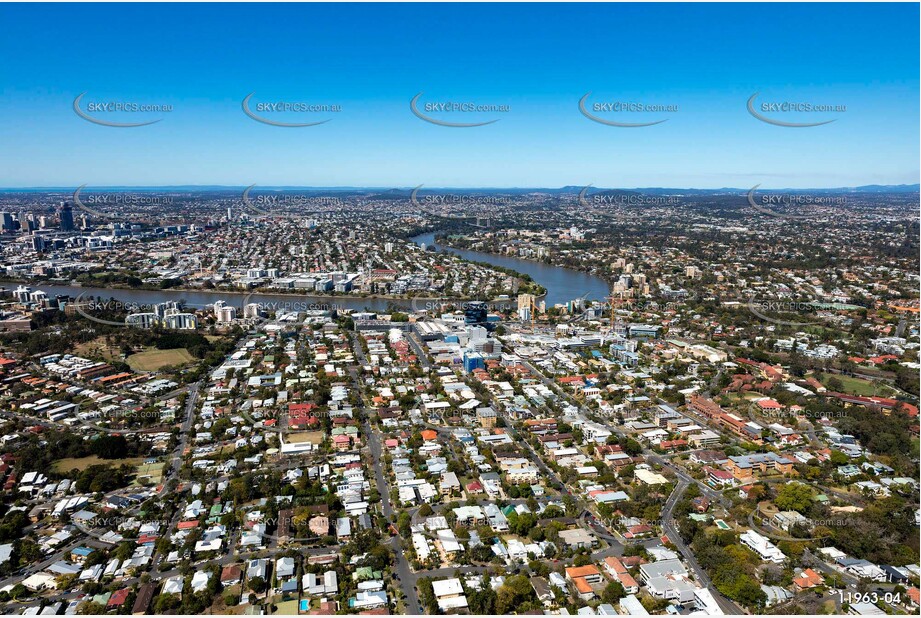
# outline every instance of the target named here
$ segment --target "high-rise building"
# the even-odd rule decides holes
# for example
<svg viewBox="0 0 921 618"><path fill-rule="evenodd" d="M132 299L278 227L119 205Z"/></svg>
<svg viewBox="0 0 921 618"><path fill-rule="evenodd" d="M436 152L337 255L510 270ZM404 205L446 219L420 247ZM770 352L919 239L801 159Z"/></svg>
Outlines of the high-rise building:
<svg viewBox="0 0 921 618"><path fill-rule="evenodd" d="M60 231L74 231L74 224L73 211L71 205L67 202L62 202L59 213L60 221Z"/></svg>
<svg viewBox="0 0 921 618"><path fill-rule="evenodd" d="M136 313L126 316L125 320L125 324L131 326L143 329L151 329L160 324L161 318L156 312L144 312L142 313Z"/></svg>
<svg viewBox="0 0 921 618"><path fill-rule="evenodd" d="M198 325L197 317L191 313L186 313L175 310L171 310L162 320L163 325L167 328L178 330L193 330L197 329Z"/></svg>
<svg viewBox="0 0 921 618"><path fill-rule="evenodd" d="M248 303L244 308L244 318L257 318L263 316L262 307L259 303Z"/></svg>
<svg viewBox="0 0 921 618"><path fill-rule="evenodd" d="M487 306L485 302L477 301L468 302L464 311L466 324L483 325L487 323Z"/></svg>
<svg viewBox="0 0 921 618"><path fill-rule="evenodd" d="M528 321L532 318L534 312L536 300L535 296L531 294L522 294L517 297L518 309L518 315L521 320Z"/></svg>
<svg viewBox="0 0 921 618"><path fill-rule="evenodd" d="M464 353L463 360L464 371L468 373L476 369L481 369L485 367L483 356L475 352Z"/></svg>
<svg viewBox="0 0 921 618"><path fill-rule="evenodd" d="M3 232L14 231L14 220L11 212L0 212L0 226Z"/></svg>
<svg viewBox="0 0 921 618"><path fill-rule="evenodd" d="M236 308L231 306L227 306L224 301L220 300L214 303L214 314L218 323L225 323L232 322L236 317Z"/></svg>

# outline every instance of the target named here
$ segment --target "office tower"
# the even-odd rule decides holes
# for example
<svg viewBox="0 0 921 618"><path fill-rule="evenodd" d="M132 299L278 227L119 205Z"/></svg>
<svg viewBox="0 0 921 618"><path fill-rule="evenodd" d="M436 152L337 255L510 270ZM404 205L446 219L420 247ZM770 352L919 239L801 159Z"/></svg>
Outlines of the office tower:
<svg viewBox="0 0 921 618"><path fill-rule="evenodd" d="M74 231L74 221L72 207L68 202L62 202L59 213L60 221L60 231Z"/></svg>
<svg viewBox="0 0 921 618"><path fill-rule="evenodd" d="M12 213L8 212L0 212L0 226L3 232L14 231L14 223Z"/></svg>
<svg viewBox="0 0 921 618"><path fill-rule="evenodd" d="M463 357L464 370L468 373L473 371L476 369L483 369L485 366L483 356L475 352L466 352Z"/></svg>
<svg viewBox="0 0 921 618"><path fill-rule="evenodd" d="M487 307L486 302L474 301L467 304L464 312L465 316L465 323L477 325L486 324L487 320Z"/></svg>

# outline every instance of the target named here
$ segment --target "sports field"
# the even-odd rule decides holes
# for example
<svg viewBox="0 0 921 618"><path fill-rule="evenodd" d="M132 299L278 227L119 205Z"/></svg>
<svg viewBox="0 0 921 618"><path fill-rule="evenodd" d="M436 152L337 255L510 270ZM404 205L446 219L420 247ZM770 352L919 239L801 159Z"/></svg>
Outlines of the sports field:
<svg viewBox="0 0 921 618"><path fill-rule="evenodd" d="M150 349L132 355L127 358L127 362L131 368L137 371L155 371L163 367L170 366L180 366L195 360L189 352L184 348L166 350Z"/></svg>

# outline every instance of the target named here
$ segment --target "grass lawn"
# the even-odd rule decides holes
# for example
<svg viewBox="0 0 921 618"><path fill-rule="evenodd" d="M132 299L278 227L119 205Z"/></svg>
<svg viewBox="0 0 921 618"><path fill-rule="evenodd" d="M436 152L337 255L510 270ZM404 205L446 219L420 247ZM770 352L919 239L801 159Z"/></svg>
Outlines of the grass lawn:
<svg viewBox="0 0 921 618"><path fill-rule="evenodd" d="M315 445L319 445L324 439L324 433L321 431L314 431L310 432L304 431L306 432L294 432L286 434L284 437L286 443L299 443L310 442Z"/></svg>
<svg viewBox="0 0 921 618"><path fill-rule="evenodd" d="M162 350L152 348L139 353L133 354L127 358L127 362L131 368L137 371L155 371L166 366L179 366L195 361L194 357L185 348Z"/></svg>
<svg viewBox="0 0 921 618"><path fill-rule="evenodd" d="M56 472L68 472L74 469L81 471L93 465L103 464L117 467L123 464L127 464L136 466L146 461L143 457L120 459L102 459L95 455L79 458L67 458L56 461L52 466L52 470Z"/></svg>
<svg viewBox="0 0 921 618"><path fill-rule="evenodd" d="M114 361L121 360L121 349L117 346L108 346L104 337L99 337L90 341L78 344L74 346L74 353L80 356L101 358L107 361Z"/></svg>
<svg viewBox="0 0 921 618"><path fill-rule="evenodd" d="M828 388L828 382L833 378L837 378L843 386L843 392L853 395L862 396L871 396L877 394L877 390L889 390L884 388L878 389L873 382L850 376L822 373L819 377L820 382Z"/></svg>
<svg viewBox="0 0 921 618"><path fill-rule="evenodd" d="M290 601L276 602L277 611L273 612L276 615L298 615L298 606L299 602L295 599Z"/></svg>
<svg viewBox="0 0 921 618"><path fill-rule="evenodd" d="M157 485L161 482L163 474L163 469L165 465L162 461L157 463L147 464L141 463L136 470L136 476L133 485L147 485L145 486Z"/></svg>

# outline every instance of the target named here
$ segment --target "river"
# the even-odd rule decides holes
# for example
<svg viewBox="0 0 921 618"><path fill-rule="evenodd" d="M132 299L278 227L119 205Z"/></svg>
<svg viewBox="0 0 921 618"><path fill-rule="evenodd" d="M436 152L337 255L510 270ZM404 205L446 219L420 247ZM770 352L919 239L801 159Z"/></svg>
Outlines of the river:
<svg viewBox="0 0 921 618"><path fill-rule="evenodd" d="M425 233L410 239L417 244L424 244L428 247L433 246L437 249L443 249L471 261L483 262L514 270L528 275L547 290L546 303L548 307L582 297L592 300L605 300L609 293L610 286L601 278L575 270L549 265L535 261L483 252L457 249L442 246L434 242L436 233Z"/></svg>
<svg viewBox="0 0 921 618"><path fill-rule="evenodd" d="M446 250L468 260L488 263L530 275L533 280L547 290L546 302L549 306L585 296L589 299L602 300L608 295L608 286L601 278L572 270L523 259L481 252L455 249L434 244L434 232L412 237L412 242ZM183 300L188 308L201 309L220 300L240 308L247 294L216 291L165 290L139 290L40 283L20 284L45 292L50 296L63 295L87 299L99 297L105 300L114 298L136 311L150 311L153 305L169 301ZM360 298L349 296L321 296L305 294L281 294L259 293L251 296L247 302L258 302L270 309L283 308L301 311L337 309L368 310L382 312L394 307L409 310L413 307L409 299ZM11 290L21 285L15 282L0 282Z"/></svg>

